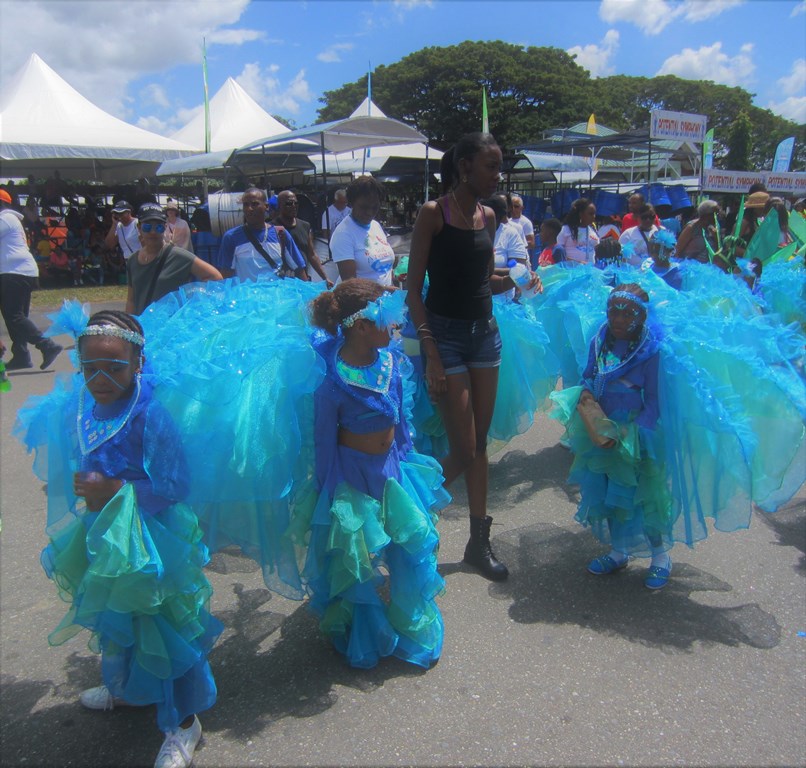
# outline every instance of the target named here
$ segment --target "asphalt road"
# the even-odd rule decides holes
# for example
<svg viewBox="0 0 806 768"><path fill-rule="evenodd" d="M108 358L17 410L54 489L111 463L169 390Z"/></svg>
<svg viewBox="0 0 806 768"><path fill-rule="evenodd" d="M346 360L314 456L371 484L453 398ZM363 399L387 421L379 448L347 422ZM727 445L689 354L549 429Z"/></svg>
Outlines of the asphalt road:
<svg viewBox="0 0 806 768"><path fill-rule="evenodd" d="M532 429L494 456L490 474L494 548L511 569L509 582L493 585L460 564L468 530L463 490L454 488L455 502L440 519L440 563L448 586L440 602L447 630L441 661L428 672L391 659L366 672L348 668L322 637L305 606L266 592L257 567L235 551L216 554L208 572L215 589L212 608L227 628L210 658L219 689L218 704L202 716L205 736L195 758L195 766L336 766L579 765L798 766L806 764L806 580L806 492L773 516L756 513L748 531L714 535L694 549L675 548L673 581L661 594L642 587L643 566L635 563L619 575L596 578L585 573L586 562L602 550L572 519L577 495L565 482L571 456L557 444L558 426L541 417ZM83 635L51 649L46 640L66 609L38 562L44 542L45 495L21 446L10 435L15 413L27 396L49 391L55 374L36 370L12 374L13 391L0 394L0 509L3 518L0 539L0 728L1 766L151 766L161 743L152 708L86 712L76 700L80 690L99 683L99 666ZM58 371L71 368L65 353L56 363Z"/></svg>

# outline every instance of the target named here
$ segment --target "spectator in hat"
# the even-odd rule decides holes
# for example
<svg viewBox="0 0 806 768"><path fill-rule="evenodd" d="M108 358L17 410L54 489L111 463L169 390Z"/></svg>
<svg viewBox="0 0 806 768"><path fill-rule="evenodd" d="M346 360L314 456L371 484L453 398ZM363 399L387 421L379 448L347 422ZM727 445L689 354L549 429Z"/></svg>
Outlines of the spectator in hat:
<svg viewBox="0 0 806 768"><path fill-rule="evenodd" d="M750 240L756 232L766 213L769 209L768 204L771 196L765 191L757 191L750 194L745 201L744 215L740 231L740 237L749 243Z"/></svg>
<svg viewBox="0 0 806 768"><path fill-rule="evenodd" d="M188 251L171 243L165 244L164 236L167 226L167 217L160 204L147 202L138 208L138 231L142 245L126 263L128 290L126 304L126 313L140 315L149 305L194 279L203 282L223 279L221 273L214 267Z"/></svg>
<svg viewBox="0 0 806 768"><path fill-rule="evenodd" d="M169 200L165 207L165 212L167 217L166 228L164 235L164 241L166 245L171 243L180 248L193 253L193 248L191 240L191 231L187 222L181 217L178 205L175 201Z"/></svg>
<svg viewBox="0 0 806 768"><path fill-rule="evenodd" d="M28 343L34 344L42 355L41 370L48 368L63 349L51 339L45 337L29 318L31 292L37 287L39 270L33 256L28 248L25 232L22 225L23 216L12 207L12 197L4 190L0 190L0 310L10 336L12 356L6 366L9 371L31 368L32 364Z"/></svg>
<svg viewBox="0 0 806 768"><path fill-rule="evenodd" d="M112 216L113 222L106 236L104 243L107 248L113 250L117 244L126 262L140 248L140 244L137 219L133 217L131 204L124 200L120 200L112 207Z"/></svg>

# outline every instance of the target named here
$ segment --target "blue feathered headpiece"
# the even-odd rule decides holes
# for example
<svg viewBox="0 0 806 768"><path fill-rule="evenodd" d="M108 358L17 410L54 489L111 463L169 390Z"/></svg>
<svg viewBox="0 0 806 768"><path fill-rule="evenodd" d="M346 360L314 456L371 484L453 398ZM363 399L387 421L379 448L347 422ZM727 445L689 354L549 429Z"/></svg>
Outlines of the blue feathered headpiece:
<svg viewBox="0 0 806 768"><path fill-rule="evenodd" d="M350 315L342 320L342 326L349 328L359 319L365 319L372 320L378 328L385 329L404 324L406 317L406 301L407 291L403 290L389 292L385 291L377 300L370 302L362 309Z"/></svg>

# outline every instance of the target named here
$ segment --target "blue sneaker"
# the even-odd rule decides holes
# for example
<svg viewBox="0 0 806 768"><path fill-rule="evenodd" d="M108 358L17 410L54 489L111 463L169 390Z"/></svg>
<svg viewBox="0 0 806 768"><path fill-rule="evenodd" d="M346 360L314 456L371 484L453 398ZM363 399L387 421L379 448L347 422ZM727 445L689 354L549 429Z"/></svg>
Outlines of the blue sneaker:
<svg viewBox="0 0 806 768"><path fill-rule="evenodd" d="M609 554L596 558L589 563L587 567L588 572L595 575L606 575L611 574L623 569L628 565L629 557L627 557L621 562L616 562Z"/></svg>
<svg viewBox="0 0 806 768"><path fill-rule="evenodd" d="M649 589L654 590L658 590L662 589L667 585L671 572L671 563L669 569L656 566L651 566L644 581L645 586Z"/></svg>

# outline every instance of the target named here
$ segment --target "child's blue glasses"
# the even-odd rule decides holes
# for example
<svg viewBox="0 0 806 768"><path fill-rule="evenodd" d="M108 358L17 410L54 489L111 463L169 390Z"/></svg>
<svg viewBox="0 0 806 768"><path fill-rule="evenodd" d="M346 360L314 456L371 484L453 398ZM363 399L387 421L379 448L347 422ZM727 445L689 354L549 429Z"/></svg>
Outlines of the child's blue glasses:
<svg viewBox="0 0 806 768"><path fill-rule="evenodd" d="M140 225L143 232L146 233L150 233L154 231L157 233L161 234L165 232L166 228L165 224L159 223L154 224L149 222L145 222Z"/></svg>

